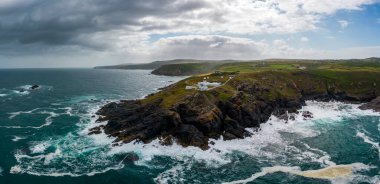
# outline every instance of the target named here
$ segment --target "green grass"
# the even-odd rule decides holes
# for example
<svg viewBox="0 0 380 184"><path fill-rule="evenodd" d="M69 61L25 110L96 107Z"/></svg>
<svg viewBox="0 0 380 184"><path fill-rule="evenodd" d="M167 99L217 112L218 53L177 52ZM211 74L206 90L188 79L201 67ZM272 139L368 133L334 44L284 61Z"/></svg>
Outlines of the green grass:
<svg viewBox="0 0 380 184"><path fill-rule="evenodd" d="M184 67L180 70L192 71L197 69L197 73L204 73L201 75L197 75L190 77L168 87L162 91L148 97L142 100L143 104L156 100L162 99L161 107L170 108L176 104L184 101L187 97L191 97L197 93L205 93L209 99L225 101L229 100L238 93L237 89L242 83L254 84L258 86L262 89L268 89L264 91L252 93L244 93L246 100L251 100L254 102L253 98L263 98L269 100L275 100L281 98L295 99L300 97L299 89L312 93L323 93L327 87L332 88L336 91L343 91L352 96L364 96L375 92L379 96L380 86L380 63L371 61L344 61L300 61L285 61L245 62L214 64L194 63L171 65L168 69L173 69L173 67ZM185 90L186 86L194 86L199 82L205 80L205 77L208 82L218 82L227 84L209 91ZM307 69L299 69L300 65ZM212 73L217 70L219 73ZM229 77L234 77L229 80Z"/></svg>

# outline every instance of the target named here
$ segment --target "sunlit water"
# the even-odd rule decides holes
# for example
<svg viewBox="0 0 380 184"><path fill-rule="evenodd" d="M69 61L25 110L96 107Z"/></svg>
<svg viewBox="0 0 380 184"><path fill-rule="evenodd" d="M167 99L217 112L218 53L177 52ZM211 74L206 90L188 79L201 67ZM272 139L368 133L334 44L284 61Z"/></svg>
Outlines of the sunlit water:
<svg viewBox="0 0 380 184"><path fill-rule="evenodd" d="M88 128L96 126L94 114L99 107L109 101L140 98L182 78L149 75L150 71L96 70L86 69L33 69L29 70L0 70L0 183L34 183L38 184L89 183L93 184L102 183L257 183L378 183L380 179L380 145L380 115L371 111L362 111L355 105L332 102L327 103L309 102L301 111L307 110L315 114L312 120L305 120L299 115L296 120L286 123L273 117L248 139L227 141L217 140L206 152L194 147L184 148L177 145L169 146L160 146L156 140L147 145L130 143L117 147L111 147L112 139L103 134L88 136ZM40 89L19 93L20 89L28 89L32 84L41 84ZM130 153L138 154L139 160L133 163L129 158Z"/></svg>

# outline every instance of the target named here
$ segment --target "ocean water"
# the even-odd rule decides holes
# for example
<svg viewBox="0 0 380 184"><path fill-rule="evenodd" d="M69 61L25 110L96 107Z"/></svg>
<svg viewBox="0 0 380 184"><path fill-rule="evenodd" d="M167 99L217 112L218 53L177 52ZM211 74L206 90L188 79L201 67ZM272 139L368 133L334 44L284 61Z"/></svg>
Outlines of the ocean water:
<svg viewBox="0 0 380 184"><path fill-rule="evenodd" d="M369 110L365 111L359 110L357 105L334 102L323 103L310 101L299 111L310 111L314 114L314 119L305 119L299 114L294 121L285 122L273 117L256 131L247 129L255 134L247 139L227 141L216 140L209 150L203 151L194 147L183 148L177 145L161 146L156 140L148 144L131 143L116 147L111 146L113 139L103 134L88 136L88 129L97 125L95 113L99 107L110 101L140 98L161 88L184 78L178 77L169 77L150 75L150 71L101 70L83 69L17 69L13 70L0 70L0 184L70 184L89 183L93 184L112 183L116 184L129 183L294 183L380 183L380 115ZM42 85L38 90L18 92L22 89L27 89L34 84ZM138 160L133 162L130 158L138 156Z"/></svg>

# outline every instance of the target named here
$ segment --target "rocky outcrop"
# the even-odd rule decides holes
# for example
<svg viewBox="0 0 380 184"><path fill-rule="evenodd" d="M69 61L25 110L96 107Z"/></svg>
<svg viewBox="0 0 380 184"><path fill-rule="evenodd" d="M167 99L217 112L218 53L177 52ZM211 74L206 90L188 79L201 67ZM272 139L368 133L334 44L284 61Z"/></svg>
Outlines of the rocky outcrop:
<svg viewBox="0 0 380 184"><path fill-rule="evenodd" d="M34 90L40 87L39 85L33 85L29 88L32 90Z"/></svg>
<svg viewBox="0 0 380 184"><path fill-rule="evenodd" d="M360 109L365 110L371 109L375 111L376 112L380 112L380 96L376 98L369 102L364 104L359 107Z"/></svg>
<svg viewBox="0 0 380 184"><path fill-rule="evenodd" d="M101 129L110 136L115 137L115 144L132 142L134 141L146 143L158 138L161 144L169 145L175 142L183 146L195 146L207 150L210 138L227 140L243 138L252 135L245 128L259 128L260 124L268 121L271 115L275 115L282 119L289 120L294 118L294 114L304 105L306 100L319 100L323 101L334 100L353 102L367 102L375 98L376 93L369 92L361 94L349 93L336 84L320 80L308 79L309 75L303 75L302 80L296 81L292 78L282 81L282 74L273 82L269 79L259 78L265 82L242 81L234 80L229 83L229 87L234 89L234 94L229 99L223 99L219 96L223 91L213 90L205 92L197 91L169 105L163 105L167 97L175 95L174 86L166 87L163 92L168 94L158 98L154 94L147 98L155 100L138 100L122 101L118 103L113 102L102 107L97 113L100 117L99 122L108 121L107 125L96 127L90 130L90 134L101 133ZM363 109L369 108L379 110L380 99L378 98L362 106ZM309 112L302 112L302 116L307 120L314 116Z"/></svg>
<svg viewBox="0 0 380 184"><path fill-rule="evenodd" d="M301 95L297 98L278 97L274 101L256 94L269 93L268 89L253 85L244 84L238 88L239 92L227 101L223 101L213 96L210 97L200 91L173 106L170 108L164 108L160 106L162 99L147 103L143 103L139 100L125 101L118 103L113 102L100 109L97 113L100 117L98 121L108 121L107 124L101 127L96 127L90 130L90 134L95 134L100 133L102 128L106 134L116 138L114 142L119 142L128 143L134 141L139 141L144 143L148 143L153 140L159 138L161 143L167 145L176 142L184 146L195 146L208 150L209 138L217 139L221 137L225 140L239 139L252 135L244 128L258 128L260 124L266 122L272 114L287 120L293 118L292 113L294 113L304 105L306 99L334 100L351 101L356 99L344 93L325 93L311 96ZM379 98L361 108L374 108L379 110ZM304 119L311 118L313 115L309 112L303 112Z"/></svg>

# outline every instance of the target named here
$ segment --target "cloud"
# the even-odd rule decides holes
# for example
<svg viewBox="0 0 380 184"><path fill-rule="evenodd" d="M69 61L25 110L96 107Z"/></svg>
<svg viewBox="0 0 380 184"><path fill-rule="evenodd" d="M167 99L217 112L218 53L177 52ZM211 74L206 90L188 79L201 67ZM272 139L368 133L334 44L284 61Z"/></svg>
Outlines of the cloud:
<svg viewBox="0 0 380 184"><path fill-rule="evenodd" d="M152 47L151 54L152 52L151 58L171 59L178 58L210 59L249 59L260 58L262 53L266 50L267 45L263 43L254 41L250 39L244 38L231 37L216 35L187 35L185 36L180 36L167 38L163 38L157 41Z"/></svg>
<svg viewBox="0 0 380 184"><path fill-rule="evenodd" d="M361 10L363 6L376 3L377 0L257 0L156 0L58 0L51 1L42 0L0 0L0 55L7 58L22 57L26 60L47 51L51 52L51 57L58 56L81 54L85 53L90 57L94 56L109 57L109 62L144 61L150 59L175 57L220 58L258 58L268 54L267 48L273 47L273 43L258 42L244 37L275 34L280 35L287 35L320 30L321 22L327 17L341 10ZM286 44L278 42L279 50L286 48ZM339 22L342 27L347 27L349 22ZM308 38L304 37L300 41L305 42Z"/></svg>
<svg viewBox="0 0 380 184"><path fill-rule="evenodd" d="M258 41L248 38L235 37L218 35L196 35L174 36L160 39L153 43L148 41L150 37L136 37L131 35L125 37L123 42L113 45L113 50L108 50L96 52L89 50L78 49L78 47L68 46L62 47L54 46L44 52L38 52L29 55L27 60L23 57L19 57L11 58L0 55L0 60L3 67L34 67L38 66L49 67L63 67L72 66L81 67L90 66L109 65L128 62L132 63L183 58L219 60L227 59L246 60L276 58L303 59L344 59L357 58L380 57L380 46L368 47L347 48L335 50L311 49L299 48L291 46L283 39L278 39L271 42L265 41ZM94 45L102 45L106 40L101 41L102 36L109 34L104 34L89 39L94 39ZM106 36L105 39L113 39ZM4 49L0 46L0 51Z"/></svg>
<svg viewBox="0 0 380 184"><path fill-rule="evenodd" d="M311 0L307 1L295 0L282 1L276 0L265 0L261 1L241 0L232 1L224 0L108 0L57 0L53 1L35 0L3 0L0 4L0 43L18 42L22 44L41 43L50 45L81 44L76 40L78 36L113 30L124 30L136 34L143 32L149 34L163 34L181 32L193 34L208 34L219 33L250 34L275 33L284 34L301 32L318 29L318 24L325 15L331 14L339 10L360 10L362 5L374 3L374 0L348 0L343 2L339 0Z"/></svg>
<svg viewBox="0 0 380 184"><path fill-rule="evenodd" d="M217 35L188 35L186 36L177 36L161 39L152 45L149 45L143 48L149 53L153 53L147 58L161 60L183 58L206 59L216 60L221 59L227 59L248 60L257 59L278 58L301 59L344 59L355 58L380 57L380 47L365 47L349 48L334 50L332 51L320 49L309 49L292 47L284 39L278 39L271 42L263 41L257 41L247 38L232 37Z"/></svg>
<svg viewBox="0 0 380 184"><path fill-rule="evenodd" d="M344 28L348 27L348 26L350 23L346 20L339 20L338 22L341 27L341 28L345 29Z"/></svg>
<svg viewBox="0 0 380 184"><path fill-rule="evenodd" d="M309 38L305 37L303 37L299 40L302 42L308 42L309 40Z"/></svg>

